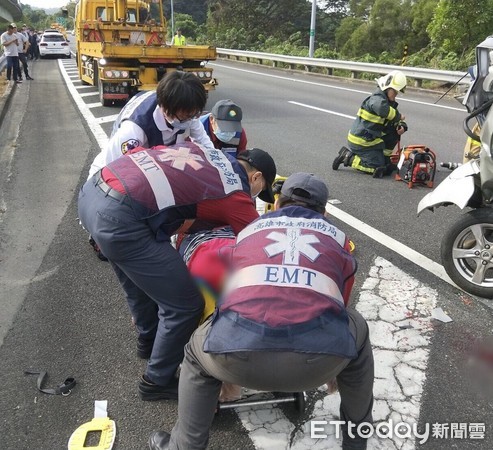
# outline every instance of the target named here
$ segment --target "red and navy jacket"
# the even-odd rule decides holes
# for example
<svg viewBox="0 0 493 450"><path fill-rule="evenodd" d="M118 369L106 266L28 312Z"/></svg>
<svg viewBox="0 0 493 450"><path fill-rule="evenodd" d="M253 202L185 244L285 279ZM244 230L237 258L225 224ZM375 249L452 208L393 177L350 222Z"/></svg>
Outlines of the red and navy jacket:
<svg viewBox="0 0 493 450"><path fill-rule="evenodd" d="M127 195L134 210L137 220L145 220L157 235L164 233L167 237L174 233L186 220L192 219L196 221L190 232L218 227L231 224L237 233L258 216L250 196L250 189L246 173L236 159L219 150L204 150L195 144L187 142L173 146L160 146L148 149L136 148L117 159L103 169L102 177L111 187ZM214 213L210 223L201 223L200 205L214 200L223 205L223 209L217 209L218 220L214 223ZM247 221L241 225L235 222L235 216L241 215L241 209L248 211L244 215ZM219 200L229 198L234 199L230 203L228 212L224 210L225 203Z"/></svg>
<svg viewBox="0 0 493 450"><path fill-rule="evenodd" d="M321 214L298 206L290 206L262 216L239 233L231 258L232 273L215 318L205 348L211 352L224 352L252 350L277 350L276 345L281 345L283 350L319 353L330 353L348 357L355 356L354 338L349 333L348 318L345 308L358 264L348 250L346 235ZM294 340L282 339L279 330L284 330ZM279 335L279 340L265 340L268 335ZM301 340L296 335L305 335Z"/></svg>

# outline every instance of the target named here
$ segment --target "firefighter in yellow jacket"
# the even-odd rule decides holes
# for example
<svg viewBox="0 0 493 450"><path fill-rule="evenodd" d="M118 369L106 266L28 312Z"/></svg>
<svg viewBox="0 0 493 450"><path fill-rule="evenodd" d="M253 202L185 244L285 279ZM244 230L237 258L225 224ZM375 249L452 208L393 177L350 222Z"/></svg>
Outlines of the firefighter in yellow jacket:
<svg viewBox="0 0 493 450"><path fill-rule="evenodd" d="M342 147L332 166L335 171L343 162L345 166L350 166L360 171L372 174L374 178L380 178L386 175L390 175L396 168L390 161L389 157L401 136L408 129L403 116L398 110L398 104L395 100L399 92L404 92L407 82L406 76L400 71L393 71L388 74L377 79L378 89L375 93L365 99L361 105L356 118L348 134L348 148Z"/></svg>

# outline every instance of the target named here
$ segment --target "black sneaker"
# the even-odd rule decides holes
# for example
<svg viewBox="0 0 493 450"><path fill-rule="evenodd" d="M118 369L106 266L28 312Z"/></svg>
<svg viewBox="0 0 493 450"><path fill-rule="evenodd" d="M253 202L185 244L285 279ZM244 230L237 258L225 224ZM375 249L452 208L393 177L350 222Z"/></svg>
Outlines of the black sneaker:
<svg viewBox="0 0 493 450"><path fill-rule="evenodd" d="M149 359L151 355L154 343L154 339L151 340L145 339L139 337L137 343L137 356L142 359Z"/></svg>
<svg viewBox="0 0 493 450"><path fill-rule="evenodd" d="M141 400L148 401L169 400L167 399L178 400L178 380L174 378L165 386L158 385L151 382L146 379L144 374L141 378L139 384L138 389Z"/></svg>
<svg viewBox="0 0 493 450"><path fill-rule="evenodd" d="M171 437L169 433L162 431L156 431L151 434L148 441L149 449L152 450L168 450L169 448L170 437Z"/></svg>
<svg viewBox="0 0 493 450"><path fill-rule="evenodd" d="M338 155L334 160L332 164L332 169L334 170L338 170L339 166L344 163L344 167L349 165L349 161L352 155L352 152L347 148L343 146L339 151Z"/></svg>
<svg viewBox="0 0 493 450"><path fill-rule="evenodd" d="M35 79L29 76L26 76L26 80L33 80Z"/></svg>
<svg viewBox="0 0 493 450"><path fill-rule="evenodd" d="M375 169L372 176L374 177L372 178L383 178L383 177L386 173L387 169L384 165L383 167L379 167Z"/></svg>

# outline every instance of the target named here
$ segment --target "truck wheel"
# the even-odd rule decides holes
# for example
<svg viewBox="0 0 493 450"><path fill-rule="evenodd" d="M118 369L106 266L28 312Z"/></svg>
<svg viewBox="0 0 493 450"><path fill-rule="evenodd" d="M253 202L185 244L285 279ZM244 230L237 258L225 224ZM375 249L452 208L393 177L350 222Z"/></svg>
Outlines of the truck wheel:
<svg viewBox="0 0 493 450"><path fill-rule="evenodd" d="M103 106L108 107L106 106L111 106L112 102L111 100L105 99L103 97L103 84L101 80L98 81L99 98L102 105Z"/></svg>
<svg viewBox="0 0 493 450"><path fill-rule="evenodd" d="M461 216L459 220L445 233L441 245L441 254L442 262L447 273L454 282L468 293L489 299L493 299L493 208L481 208L469 212Z"/></svg>

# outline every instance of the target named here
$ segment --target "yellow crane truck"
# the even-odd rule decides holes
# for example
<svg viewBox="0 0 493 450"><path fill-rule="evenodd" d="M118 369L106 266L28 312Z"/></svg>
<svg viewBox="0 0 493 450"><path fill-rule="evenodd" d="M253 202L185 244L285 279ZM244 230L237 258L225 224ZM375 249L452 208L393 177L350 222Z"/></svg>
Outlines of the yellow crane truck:
<svg viewBox="0 0 493 450"><path fill-rule="evenodd" d="M79 0L75 12L75 31L77 47L77 62L81 83L98 86L100 102L105 106L109 106L116 101L126 101L139 91L155 89L159 81L168 71L181 70L194 73L201 79L207 91L214 89L216 84L212 68L206 66L207 62L216 59L216 47L192 45L176 46L167 43L167 27L163 12L162 0Z"/></svg>

